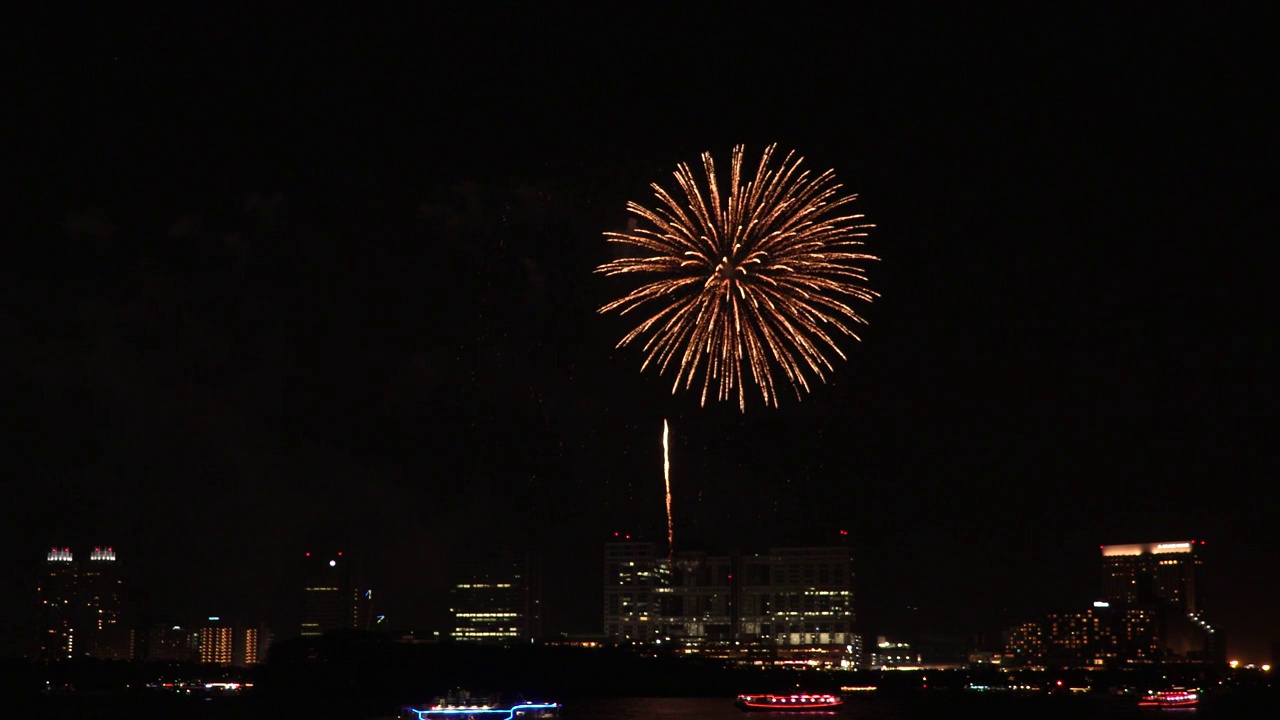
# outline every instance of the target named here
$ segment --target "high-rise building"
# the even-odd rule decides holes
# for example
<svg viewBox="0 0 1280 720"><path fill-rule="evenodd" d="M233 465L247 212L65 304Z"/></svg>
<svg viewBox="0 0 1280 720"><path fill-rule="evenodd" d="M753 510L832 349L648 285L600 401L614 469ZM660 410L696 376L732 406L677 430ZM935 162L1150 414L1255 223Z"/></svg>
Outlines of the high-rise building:
<svg viewBox="0 0 1280 720"><path fill-rule="evenodd" d="M256 626L241 626L236 628L233 640L232 664L237 666L244 667L255 665L266 661L267 654L271 641L271 634L264 624Z"/></svg>
<svg viewBox="0 0 1280 720"><path fill-rule="evenodd" d="M205 664L228 665L232 664L235 635L234 628L230 623L222 623L220 617L209 617L206 625L200 628L197 634L197 647L200 662Z"/></svg>
<svg viewBox="0 0 1280 720"><path fill-rule="evenodd" d="M1200 551L1204 541L1189 540L1165 542L1101 546L1102 566L1102 594L1104 600L1132 605L1158 601L1173 604L1192 616L1200 613L1202 605L1198 580L1201 563Z"/></svg>
<svg viewBox="0 0 1280 720"><path fill-rule="evenodd" d="M452 637L458 641L504 643L533 640L541 636L541 601L542 575L540 559L535 553L488 553L460 558L452 564L450 609L454 619Z"/></svg>
<svg viewBox="0 0 1280 720"><path fill-rule="evenodd" d="M134 657L134 632L124 622L123 580L115 551L110 547L96 547L90 554L88 560L80 564L80 578L82 645L83 654L87 657L118 660L128 660Z"/></svg>
<svg viewBox="0 0 1280 720"><path fill-rule="evenodd" d="M1005 651L1014 664L1033 665L1045 664L1075 667L1107 667L1164 662L1204 662L1211 659L1207 653L1216 630L1196 620L1177 606L1162 602L1142 604L1096 601L1092 607L1048 613L1043 620L1025 623L1006 633Z"/></svg>
<svg viewBox="0 0 1280 720"><path fill-rule="evenodd" d="M122 581L120 574L115 551L109 548L94 548L87 561L81 566L81 580L80 584L86 623L85 629L100 630L119 624L123 620Z"/></svg>
<svg viewBox="0 0 1280 720"><path fill-rule="evenodd" d="M305 637L319 636L332 630L355 629L367 629L369 625L372 596L371 590L363 584L364 578L356 563L340 551L328 555L306 551L304 560L305 574L303 593L303 616L300 634Z"/></svg>
<svg viewBox="0 0 1280 720"><path fill-rule="evenodd" d="M659 557L657 543L633 540L628 535L604 544L604 633L618 641L650 642L661 637L659 603L660 596L670 592L670 570L668 557Z"/></svg>
<svg viewBox="0 0 1280 720"><path fill-rule="evenodd" d="M40 606L40 655L43 660L57 660L76 657L76 626L79 612L78 591L79 572L70 548L53 548L48 552L44 569L38 588L38 595Z"/></svg>
<svg viewBox="0 0 1280 720"><path fill-rule="evenodd" d="M841 648L846 645L855 644L854 573L852 550L847 547L780 548L770 550L767 559L770 569L770 589L764 615L770 622L774 641L780 648L790 646Z"/></svg>
<svg viewBox="0 0 1280 720"><path fill-rule="evenodd" d="M677 552L672 570L668 558L658 556L656 543L626 539L605 544L604 633L615 640L639 642L672 641L700 654L739 658L753 654L764 661L850 667L859 663L862 640L855 630L853 557L851 549L842 546L775 548L762 555L714 555L698 552Z"/></svg>

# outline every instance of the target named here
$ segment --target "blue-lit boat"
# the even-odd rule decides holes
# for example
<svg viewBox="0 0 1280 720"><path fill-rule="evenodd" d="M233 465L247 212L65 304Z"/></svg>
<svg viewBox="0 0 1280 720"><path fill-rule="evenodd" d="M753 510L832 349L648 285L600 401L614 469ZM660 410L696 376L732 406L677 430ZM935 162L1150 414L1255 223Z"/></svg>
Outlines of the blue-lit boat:
<svg viewBox="0 0 1280 720"><path fill-rule="evenodd" d="M432 704L424 707L408 707L402 714L403 720L553 720L560 717L561 704L550 702L533 702L520 698L505 698L500 695L474 695L466 691L456 691L445 697L436 699Z"/></svg>
<svg viewBox="0 0 1280 720"><path fill-rule="evenodd" d="M743 711L792 712L817 712L838 710L843 704L843 698L839 695L824 693L795 693L791 694L743 694L738 696L735 705Z"/></svg>

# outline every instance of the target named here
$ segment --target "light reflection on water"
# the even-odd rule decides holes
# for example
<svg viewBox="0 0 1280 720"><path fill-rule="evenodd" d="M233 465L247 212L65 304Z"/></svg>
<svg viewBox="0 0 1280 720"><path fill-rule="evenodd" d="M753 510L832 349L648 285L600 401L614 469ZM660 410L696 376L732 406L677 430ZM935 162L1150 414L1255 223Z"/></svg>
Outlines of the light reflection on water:
<svg viewBox="0 0 1280 720"><path fill-rule="evenodd" d="M1262 717L1251 714L1204 712L1212 708L1186 708L1174 710L1142 710L1108 698L1000 698L947 695L909 699L858 698L849 701L837 711L813 712L744 712L734 707L732 698L673 698L581 699L566 704L563 712L565 720L920 720L967 718L971 717L992 720L1229 720Z"/></svg>

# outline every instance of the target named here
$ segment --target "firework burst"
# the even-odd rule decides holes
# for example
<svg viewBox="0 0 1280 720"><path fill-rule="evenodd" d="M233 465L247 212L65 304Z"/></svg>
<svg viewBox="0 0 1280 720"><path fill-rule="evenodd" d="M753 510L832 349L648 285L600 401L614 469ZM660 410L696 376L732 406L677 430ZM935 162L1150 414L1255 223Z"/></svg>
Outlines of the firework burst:
<svg viewBox="0 0 1280 720"><path fill-rule="evenodd" d="M776 167L772 166L775 145L765 149L753 178L743 175L743 146L733 148L728 188L722 188L710 153L701 154L705 180L701 183L687 164L679 164L674 175L681 191L674 195L656 183L652 185L657 203L652 209L630 201L626 209L639 220L634 230L604 233L608 241L638 248L643 254L607 262L595 270L609 276L637 273L653 276L648 282L601 308L599 312L644 313L647 317L618 343L621 348L643 337L644 369L655 364L660 374L675 370L673 392L700 384L702 405L711 396L724 402L736 396L740 410L746 411L747 379L757 387L765 404L777 407L781 383L789 384L800 399L815 379L821 383L833 369L829 354L846 358L836 341L840 334L858 339L851 326L866 323L850 303L871 301L879 295L867 288L862 263L878 259L859 251L871 226L848 208L857 196L842 194L831 169L815 176L800 168L804 160L790 152Z"/></svg>

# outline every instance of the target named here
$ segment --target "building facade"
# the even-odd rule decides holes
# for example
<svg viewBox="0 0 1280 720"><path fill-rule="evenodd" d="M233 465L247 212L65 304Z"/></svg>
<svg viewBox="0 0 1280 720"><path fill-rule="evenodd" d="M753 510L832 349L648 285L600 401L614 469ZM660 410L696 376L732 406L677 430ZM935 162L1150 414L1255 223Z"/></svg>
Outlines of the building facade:
<svg viewBox="0 0 1280 720"><path fill-rule="evenodd" d="M221 625L211 624L199 629L197 636L197 649L200 663L226 666L232 663L234 641L235 637L234 628L228 625Z"/></svg>
<svg viewBox="0 0 1280 720"><path fill-rule="evenodd" d="M1012 664L1039 666L1098 668L1174 662L1209 662L1214 629L1193 619L1179 607L1168 603L1129 604L1095 601L1093 607L1049 613L1042 619L1020 624L1006 633L1005 654Z"/></svg>
<svg viewBox="0 0 1280 720"><path fill-rule="evenodd" d="M658 555L658 544L623 538L605 544L604 633L615 642L671 643L688 652L760 664L795 664L850 667L861 661L861 639L855 630L853 551L846 547L773 548L766 553L753 555L683 552L675 554L674 561Z"/></svg>
<svg viewBox="0 0 1280 720"><path fill-rule="evenodd" d="M1149 543L1101 546L1102 574L1102 600L1131 605L1158 601L1171 604L1190 614L1199 614L1202 609L1199 578L1202 561L1200 556L1204 541L1189 540Z"/></svg>
<svg viewBox="0 0 1280 720"><path fill-rule="evenodd" d="M659 608L660 596L671 594L669 558L658 556L658 544L624 537L605 544L604 552L604 631L606 636L617 642L631 642L648 643L663 637ZM674 600L668 598L664 600L670 608Z"/></svg>
<svg viewBox="0 0 1280 720"><path fill-rule="evenodd" d="M504 643L535 640L542 636L542 571L540 557L534 553L506 553L496 552L468 556L455 560L451 567L450 610L453 617L452 639L463 642Z"/></svg>
<svg viewBox="0 0 1280 720"><path fill-rule="evenodd" d="M131 660L134 656L135 637L133 628L125 623L124 612L124 581L116 553L112 547L95 547L80 569L81 575L80 582L84 656L93 658L117 660Z"/></svg>
<svg viewBox="0 0 1280 720"><path fill-rule="evenodd" d="M195 632L195 647L199 662L212 665L246 667L258 664L265 661L271 638L270 634L264 626L245 625L229 621L219 616L209 617L204 625Z"/></svg>
<svg viewBox="0 0 1280 720"><path fill-rule="evenodd" d="M38 588L40 608L40 657L46 661L82 657L119 660L128 660L134 657L134 632L125 622L123 580L115 551L109 547L97 547L85 558L78 560L70 548L53 548L47 553L44 570Z"/></svg>
<svg viewBox="0 0 1280 720"><path fill-rule="evenodd" d="M304 585L303 589L301 635L305 637L317 637L334 630L368 629L371 621L372 591L367 587L359 564L341 551L326 554L307 551L304 556Z"/></svg>
<svg viewBox="0 0 1280 720"><path fill-rule="evenodd" d="M37 591L40 614L40 630L39 653L42 660L48 661L69 659L77 656L76 629L79 604L79 571L70 548L53 548L48 552L44 569Z"/></svg>

